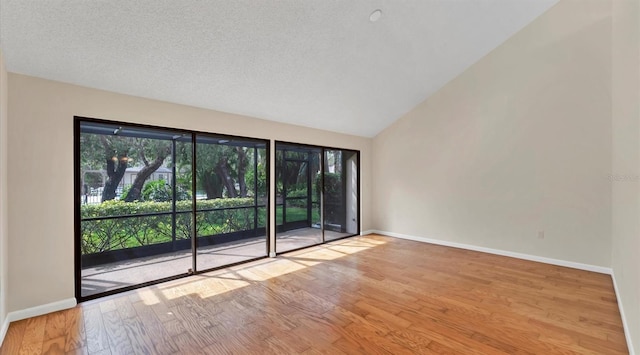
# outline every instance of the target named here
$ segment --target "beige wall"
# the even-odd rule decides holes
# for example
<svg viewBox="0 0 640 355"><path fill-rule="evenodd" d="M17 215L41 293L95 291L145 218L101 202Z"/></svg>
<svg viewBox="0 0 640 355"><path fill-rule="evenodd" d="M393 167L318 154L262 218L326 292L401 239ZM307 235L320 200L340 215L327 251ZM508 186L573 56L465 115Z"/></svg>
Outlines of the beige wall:
<svg viewBox="0 0 640 355"><path fill-rule="evenodd" d="M357 137L277 123L240 116L101 91L9 73L9 122L11 129L9 148L12 153L9 158L10 209L9 218L12 222L9 227L11 258L9 262L9 312L74 297L73 257L74 235L73 115L76 115L163 126L322 145L360 150L362 159L362 230L370 229L371 139Z"/></svg>
<svg viewBox="0 0 640 355"><path fill-rule="evenodd" d="M613 4L612 53L612 125L613 129L612 182L612 265L619 294L619 301L623 306L629 329L628 339L632 340L637 352L640 352L640 267L640 259L638 253L640 249L640 6L637 0L616 0Z"/></svg>
<svg viewBox="0 0 640 355"><path fill-rule="evenodd" d="M7 207L7 147L8 143L7 134L7 125L8 119L7 115L8 91L8 79L4 64L2 53L0 51L0 330L4 324L7 314L8 255L8 230ZM0 333L0 342L3 337Z"/></svg>
<svg viewBox="0 0 640 355"><path fill-rule="evenodd" d="M604 1L581 1L562 1L478 62L376 137L373 144L374 163L373 168L373 221L375 229L403 234L607 267L611 265L611 185L608 178L611 166L611 106L610 93L611 3ZM537 237L542 230L545 238Z"/></svg>
<svg viewBox="0 0 640 355"><path fill-rule="evenodd" d="M640 77L637 27L640 11L637 1L564 0L373 139L372 140L101 91L9 73L9 97L7 102L7 76L0 62L0 322L7 313L73 297L73 150L72 117L77 115L164 126L355 149L362 151L362 230L376 229L602 266L613 267L634 344L640 344L640 288L638 252L640 244ZM7 264L7 234L12 257ZM12 187L6 199L6 182ZM6 139L8 123L12 134ZM7 294L8 308L2 306ZM12 206L5 218L7 203ZM7 284L7 265L11 272ZM12 152L7 161L7 148Z"/></svg>

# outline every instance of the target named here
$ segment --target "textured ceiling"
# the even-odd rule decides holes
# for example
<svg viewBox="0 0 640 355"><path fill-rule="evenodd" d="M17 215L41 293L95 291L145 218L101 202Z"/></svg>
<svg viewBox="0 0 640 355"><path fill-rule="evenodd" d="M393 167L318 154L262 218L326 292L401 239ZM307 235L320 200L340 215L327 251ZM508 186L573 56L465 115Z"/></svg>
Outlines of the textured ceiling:
<svg viewBox="0 0 640 355"><path fill-rule="evenodd" d="M0 0L0 45L9 71L111 91L363 136L374 136L553 5L558 0L369 0L331 1L325 0L233 1L123 0L95 1L73 0ZM369 22L369 14L376 9L383 10L378 22Z"/></svg>

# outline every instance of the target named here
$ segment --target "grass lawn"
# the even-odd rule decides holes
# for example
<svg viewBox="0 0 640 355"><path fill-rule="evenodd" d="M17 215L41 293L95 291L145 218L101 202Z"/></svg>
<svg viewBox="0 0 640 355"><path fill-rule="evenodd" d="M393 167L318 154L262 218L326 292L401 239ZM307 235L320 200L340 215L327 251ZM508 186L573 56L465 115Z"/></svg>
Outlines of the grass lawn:
<svg viewBox="0 0 640 355"><path fill-rule="evenodd" d="M287 207L287 222L302 221L307 220L307 209L299 207ZM276 206L276 225L283 225L283 206ZM314 208L312 211L312 222L320 222L320 214L318 209Z"/></svg>

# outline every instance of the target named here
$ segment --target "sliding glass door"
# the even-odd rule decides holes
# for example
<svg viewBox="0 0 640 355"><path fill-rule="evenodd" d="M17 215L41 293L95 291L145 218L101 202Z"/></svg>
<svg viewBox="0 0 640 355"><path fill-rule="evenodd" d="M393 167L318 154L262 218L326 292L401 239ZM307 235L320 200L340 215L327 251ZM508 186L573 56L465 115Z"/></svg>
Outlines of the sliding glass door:
<svg viewBox="0 0 640 355"><path fill-rule="evenodd" d="M76 137L76 294L80 301L219 267L266 256L269 247L266 236L268 189L268 143L263 140L232 137L90 119L77 118L75 123Z"/></svg>
<svg viewBox="0 0 640 355"><path fill-rule="evenodd" d="M264 140L83 118L75 118L76 248L76 296L81 301L183 276L268 256L269 148L268 141ZM276 234L275 252L280 253L359 234L359 155L357 151L278 142L275 150Z"/></svg>
<svg viewBox="0 0 640 355"><path fill-rule="evenodd" d="M322 243L328 241L359 234L359 152L349 150L333 149L289 143L276 142L276 252L280 253Z"/></svg>
<svg viewBox="0 0 640 355"><path fill-rule="evenodd" d="M266 180L266 143L262 142L199 134L196 138L196 223L197 227L196 256L198 270L205 270L266 256L268 252L265 226L266 222L267 187Z"/></svg>
<svg viewBox="0 0 640 355"><path fill-rule="evenodd" d="M288 144L276 143L276 249L278 253L322 243L320 188L321 184L321 162L322 152L320 148L302 146Z"/></svg>
<svg viewBox="0 0 640 355"><path fill-rule="evenodd" d="M323 172L324 176L324 232L325 241L334 240L359 233L358 195L359 191L358 182L358 167L359 165L357 152L348 150L326 149L324 152L324 168Z"/></svg>
<svg viewBox="0 0 640 355"><path fill-rule="evenodd" d="M188 155L192 137L176 131L121 126L117 124L90 122L80 122L80 193L78 197L80 204L81 293L83 297L115 290L130 285L140 284L188 273L191 266L190 230L181 222L191 217L183 212L190 209L191 184L181 184L186 172L181 167L190 160Z"/></svg>

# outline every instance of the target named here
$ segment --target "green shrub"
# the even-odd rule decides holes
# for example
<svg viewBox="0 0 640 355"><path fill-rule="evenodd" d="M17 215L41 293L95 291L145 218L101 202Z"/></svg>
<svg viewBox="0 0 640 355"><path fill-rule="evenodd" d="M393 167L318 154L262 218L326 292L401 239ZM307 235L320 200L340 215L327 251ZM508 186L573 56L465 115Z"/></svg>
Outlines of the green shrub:
<svg viewBox="0 0 640 355"><path fill-rule="evenodd" d="M142 190L141 197L143 201L147 201L166 202L172 200L172 191L171 187L163 180L158 180L154 181L150 181L145 184Z"/></svg>
<svg viewBox="0 0 640 355"><path fill-rule="evenodd" d="M125 185L123 189L121 195L119 199L121 200L125 200L126 199L128 194L130 190L132 185Z"/></svg>
<svg viewBox="0 0 640 355"><path fill-rule="evenodd" d="M81 206L81 218L105 217L129 215L148 213L165 212L170 212L172 205L171 201L165 202L147 201L125 202L121 200L111 200L98 204L87 204ZM201 200L196 200L197 210L249 206L253 206L254 202L254 198L225 198L223 199ZM176 207L177 211L190 211L192 207L192 200L176 201Z"/></svg>
<svg viewBox="0 0 640 355"><path fill-rule="evenodd" d="M167 242L172 241L172 222L170 214L144 216L148 214L167 212L172 212L172 202L143 201L129 202L111 200L98 205L81 205L81 219L119 216L123 218L85 220L81 222L82 238L82 254L88 254ZM230 199L198 200L196 204L197 208L196 232L198 237L249 230L254 229L254 208L245 208L227 210L223 208L248 206L253 207L254 202L253 198L234 198ZM192 232L192 201L188 200L176 201L176 210L184 212L176 214L176 239L190 239ZM266 218L266 208L258 208L258 214L259 226L264 226Z"/></svg>
<svg viewBox="0 0 640 355"><path fill-rule="evenodd" d="M172 197L173 190L171 185L163 180L157 180L148 182L144 185L141 197L143 201L149 201L164 202L171 201L173 196ZM184 190L181 186L176 184L176 201L191 200L191 195L189 192Z"/></svg>
<svg viewBox="0 0 640 355"><path fill-rule="evenodd" d="M305 187L293 190L287 191L287 197L307 197L308 191L305 184Z"/></svg>

